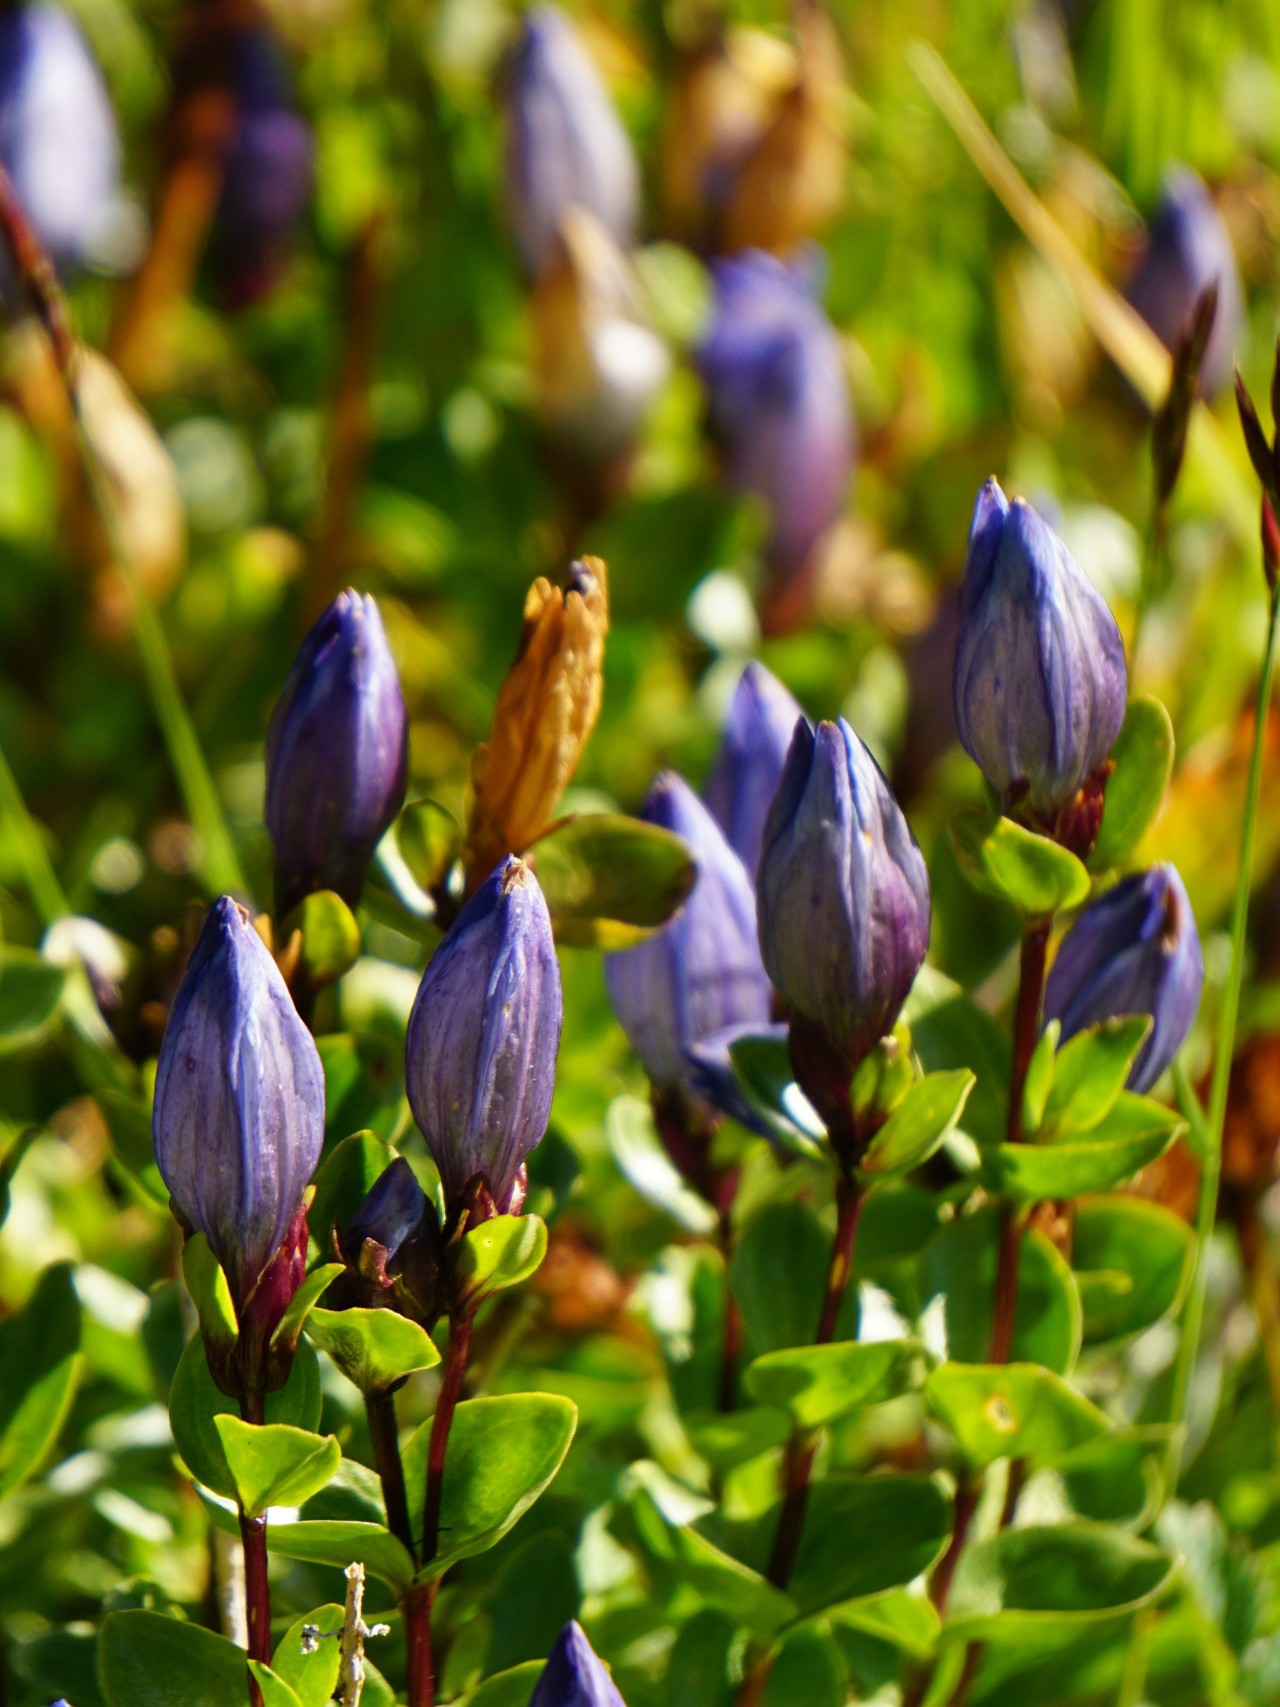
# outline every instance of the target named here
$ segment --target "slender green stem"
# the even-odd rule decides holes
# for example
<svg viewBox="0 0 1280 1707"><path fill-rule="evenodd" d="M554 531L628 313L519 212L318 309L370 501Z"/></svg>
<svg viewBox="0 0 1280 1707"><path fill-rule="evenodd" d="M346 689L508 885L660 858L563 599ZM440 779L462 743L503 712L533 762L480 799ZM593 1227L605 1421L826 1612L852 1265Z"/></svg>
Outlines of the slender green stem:
<svg viewBox="0 0 1280 1707"><path fill-rule="evenodd" d="M1191 1082L1182 1059L1180 1055L1173 1061L1172 1072L1175 1094L1179 1109L1188 1125L1190 1140L1198 1160L1202 1161L1209 1151L1209 1131L1205 1111L1195 1088Z"/></svg>
<svg viewBox="0 0 1280 1707"><path fill-rule="evenodd" d="M30 814L4 754L0 749L0 815L8 824L22 870L24 880L43 923L48 926L70 913L69 906L46 850L38 828Z"/></svg>
<svg viewBox="0 0 1280 1707"><path fill-rule="evenodd" d="M1166 1498L1176 1485L1181 1463L1191 1378L1199 1348L1205 1306L1207 1277L1205 1253L1216 1219L1225 1117L1244 969L1247 921L1252 879L1266 727L1273 689L1280 598L1272 591L1265 651L1259 682L1255 723L1241 830L1239 866L1232 914L1230 963L1223 998L1210 1091L1196 1227L1195 1265L1191 1287L1183 1313L1182 1328L1174 1374L1171 1416L1173 1427L1166 1464Z"/></svg>
<svg viewBox="0 0 1280 1707"><path fill-rule="evenodd" d="M1130 1639L1115 1707L1139 1707L1144 1698L1154 1620L1152 1610L1144 1609L1133 1617Z"/></svg>

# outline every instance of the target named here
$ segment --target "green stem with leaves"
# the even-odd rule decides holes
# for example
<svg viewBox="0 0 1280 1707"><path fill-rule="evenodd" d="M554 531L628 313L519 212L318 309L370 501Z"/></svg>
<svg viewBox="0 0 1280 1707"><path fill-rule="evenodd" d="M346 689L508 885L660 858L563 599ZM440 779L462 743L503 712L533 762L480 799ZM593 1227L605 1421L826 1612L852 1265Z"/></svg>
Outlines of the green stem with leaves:
<svg viewBox="0 0 1280 1707"><path fill-rule="evenodd" d="M1196 1221L1196 1239L1192 1283L1184 1310L1173 1381L1170 1419L1174 1426L1166 1464L1166 1498L1176 1486L1181 1466L1191 1379L1199 1349L1206 1299L1207 1275L1205 1253L1216 1221L1226 1110L1244 972L1247 921L1252 881L1266 729L1273 690L1280 597L1271 589L1266 644L1258 688L1255 721L1241 830L1239 865L1232 913L1230 962L1222 1002L1201 1161L1202 1173Z"/></svg>

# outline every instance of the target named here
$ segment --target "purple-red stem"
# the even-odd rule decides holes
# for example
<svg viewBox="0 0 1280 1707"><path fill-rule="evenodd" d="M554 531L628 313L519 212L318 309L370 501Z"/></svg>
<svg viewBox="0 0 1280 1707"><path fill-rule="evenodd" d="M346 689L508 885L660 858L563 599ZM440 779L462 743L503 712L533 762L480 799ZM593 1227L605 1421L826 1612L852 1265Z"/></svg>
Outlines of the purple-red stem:
<svg viewBox="0 0 1280 1707"><path fill-rule="evenodd" d="M265 1515L249 1517L241 1509L239 1522L244 1558L249 1658L268 1665L271 1660L271 1615L266 1536L267 1521ZM250 1390L242 1395L240 1405L243 1421L260 1427L265 1421L263 1393ZM263 1696L259 1685L250 1671L248 1681L251 1707L263 1707Z"/></svg>
<svg viewBox="0 0 1280 1707"><path fill-rule="evenodd" d="M402 1462L400 1454L394 1395L386 1390L367 1392L365 1396L366 1414L372 1440L376 1467L381 1482L389 1529L415 1559L416 1551L409 1517Z"/></svg>

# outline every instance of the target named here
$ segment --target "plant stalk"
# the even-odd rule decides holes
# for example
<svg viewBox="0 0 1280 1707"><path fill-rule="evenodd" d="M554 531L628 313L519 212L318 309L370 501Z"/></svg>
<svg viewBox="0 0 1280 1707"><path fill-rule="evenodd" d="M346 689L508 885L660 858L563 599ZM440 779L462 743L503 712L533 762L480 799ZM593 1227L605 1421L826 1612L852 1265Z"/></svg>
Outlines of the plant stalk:
<svg viewBox="0 0 1280 1707"><path fill-rule="evenodd" d="M366 1415L373 1445L375 1462L382 1487L389 1528L416 1561L416 1552L408 1510L403 1468L400 1452L394 1395L386 1390L365 1392Z"/></svg>
<svg viewBox="0 0 1280 1707"><path fill-rule="evenodd" d="M248 1658L266 1664L271 1662L271 1614L267 1546L267 1520L265 1514L250 1518L242 1508L239 1513L239 1523L244 1559L245 1598L248 1634ZM265 1420L263 1393L259 1391L245 1391L240 1400L241 1416L246 1423L261 1427ZM258 1682L250 1671L248 1681L251 1707L263 1707L263 1696Z"/></svg>

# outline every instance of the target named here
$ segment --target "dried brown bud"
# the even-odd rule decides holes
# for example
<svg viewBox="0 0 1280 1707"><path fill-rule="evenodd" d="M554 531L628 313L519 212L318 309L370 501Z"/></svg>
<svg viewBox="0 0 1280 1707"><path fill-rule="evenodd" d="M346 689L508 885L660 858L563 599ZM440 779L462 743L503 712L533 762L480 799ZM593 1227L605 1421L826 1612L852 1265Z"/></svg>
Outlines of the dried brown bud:
<svg viewBox="0 0 1280 1707"><path fill-rule="evenodd" d="M1270 499L1274 507L1280 507L1280 476L1274 449L1268 440L1238 369L1235 376L1235 393L1241 425L1250 460L1265 493Z"/></svg>
<svg viewBox="0 0 1280 1707"><path fill-rule="evenodd" d="M518 652L500 691L489 742L477 748L471 763L474 797L465 858L468 890L475 889L506 854L524 852L546 827L573 773L601 706L604 643L608 628L607 574L603 560L586 557L571 566L564 590L539 577L528 592Z"/></svg>

